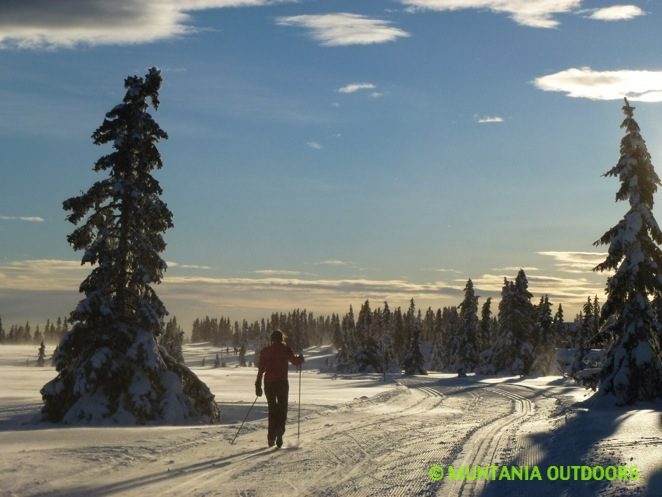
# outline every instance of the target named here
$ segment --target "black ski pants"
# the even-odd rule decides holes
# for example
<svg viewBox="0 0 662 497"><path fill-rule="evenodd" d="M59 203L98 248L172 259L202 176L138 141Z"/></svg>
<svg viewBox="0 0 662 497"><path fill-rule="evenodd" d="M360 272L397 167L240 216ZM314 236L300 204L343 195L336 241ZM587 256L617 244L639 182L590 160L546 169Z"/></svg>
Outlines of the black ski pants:
<svg viewBox="0 0 662 497"><path fill-rule="evenodd" d="M268 440L274 441L278 435L282 436L285 431L285 427L287 415L288 399L289 385L287 380L278 380L264 383L264 391L268 404Z"/></svg>

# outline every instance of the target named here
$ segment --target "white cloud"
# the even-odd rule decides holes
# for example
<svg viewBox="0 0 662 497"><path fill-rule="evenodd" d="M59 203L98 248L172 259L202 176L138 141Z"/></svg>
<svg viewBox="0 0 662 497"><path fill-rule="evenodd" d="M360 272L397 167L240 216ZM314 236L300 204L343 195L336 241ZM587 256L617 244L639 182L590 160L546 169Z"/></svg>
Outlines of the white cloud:
<svg viewBox="0 0 662 497"><path fill-rule="evenodd" d="M371 92L370 95L373 98L379 98L383 96L385 94L380 92L374 91L375 92Z"/></svg>
<svg viewBox="0 0 662 497"><path fill-rule="evenodd" d="M0 216L0 220L15 220L27 222L36 222L40 223L45 221L45 219L41 217L37 216Z"/></svg>
<svg viewBox="0 0 662 497"><path fill-rule="evenodd" d="M0 288L8 290L18 290L41 291L61 290L77 291L81 282L91 270L89 265L82 266L80 261L44 259L7 262L0 264Z"/></svg>
<svg viewBox="0 0 662 497"><path fill-rule="evenodd" d="M460 274L461 272L455 269L445 268L420 268L419 271L425 272L429 272L431 271L436 272L449 273L453 273Z"/></svg>
<svg viewBox="0 0 662 497"><path fill-rule="evenodd" d="M336 92L348 94L350 93L354 93L361 90L370 89L374 89L377 87L372 83L351 83L336 90Z"/></svg>
<svg viewBox="0 0 662 497"><path fill-rule="evenodd" d="M475 116L476 122L480 124L486 124L503 123L504 121L503 117L497 116Z"/></svg>
<svg viewBox="0 0 662 497"><path fill-rule="evenodd" d="M347 265L350 263L341 260L333 259L329 259L327 260L321 261L316 264L323 265L327 265L338 266L343 265Z"/></svg>
<svg viewBox="0 0 662 497"><path fill-rule="evenodd" d="M526 267L512 266L509 266L505 267L500 267L494 268L491 270L496 271L506 271L510 272L515 273L519 272L520 269L524 270L526 274L527 273L531 271L539 271L540 269L536 267Z"/></svg>
<svg viewBox="0 0 662 497"><path fill-rule="evenodd" d="M596 265L604 261L607 255L606 253L598 252L555 251L543 251L536 254L553 257L556 268L559 271L570 273L590 273Z"/></svg>
<svg viewBox="0 0 662 497"><path fill-rule="evenodd" d="M126 0L118 1L96 0L70 0L64 1L42 0L22 0L18 2L0 2L0 48L21 48L25 49L71 47L79 45L136 44L171 38L195 32L196 28L190 24L191 19L187 12L191 11L216 8L261 6L281 2L268 0Z"/></svg>
<svg viewBox="0 0 662 497"><path fill-rule="evenodd" d="M647 15L640 7L633 5L617 5L609 7L592 10L589 18L597 20L608 21L630 20L637 17Z"/></svg>
<svg viewBox="0 0 662 497"><path fill-rule="evenodd" d="M306 144L311 148L316 150L320 150L323 148L322 145L315 141L310 141Z"/></svg>
<svg viewBox="0 0 662 497"><path fill-rule="evenodd" d="M566 92L570 97L579 98L585 98L595 100L613 100L625 97L633 101L654 102L662 102L662 71L630 70L606 71L595 71L589 67L569 69L534 79L534 85L543 91Z"/></svg>
<svg viewBox="0 0 662 497"><path fill-rule="evenodd" d="M604 289L600 284L583 277L562 278L536 274L534 275L527 274L527 280L529 284L529 290L534 296L534 301L542 295L548 295L552 301L563 303L565 308L567 303L576 306L585 301L588 295L601 294ZM484 274L472 280L480 296L491 296L500 297L505 278L512 282L515 278L515 274Z"/></svg>
<svg viewBox="0 0 662 497"><path fill-rule="evenodd" d="M555 28L559 23L554 15L573 12L581 5L582 0L399 0L404 4L415 10L451 11L465 9L478 9L507 14L517 23L526 26L540 28Z"/></svg>
<svg viewBox="0 0 662 497"><path fill-rule="evenodd" d="M286 270L268 269L262 270L255 270L254 273L257 274L271 276L297 276L305 274L299 271Z"/></svg>
<svg viewBox="0 0 662 497"><path fill-rule="evenodd" d="M310 36L324 46L338 46L374 44L390 42L402 37L409 37L409 33L392 26L390 22L385 20L369 18L362 15L347 13L334 13L319 15L302 15L277 18L277 24L284 26L302 27L308 30Z"/></svg>
<svg viewBox="0 0 662 497"><path fill-rule="evenodd" d="M172 261L166 261L167 265L169 269L173 268L184 269L193 269L206 270L210 270L211 268L210 266L193 264L182 264Z"/></svg>

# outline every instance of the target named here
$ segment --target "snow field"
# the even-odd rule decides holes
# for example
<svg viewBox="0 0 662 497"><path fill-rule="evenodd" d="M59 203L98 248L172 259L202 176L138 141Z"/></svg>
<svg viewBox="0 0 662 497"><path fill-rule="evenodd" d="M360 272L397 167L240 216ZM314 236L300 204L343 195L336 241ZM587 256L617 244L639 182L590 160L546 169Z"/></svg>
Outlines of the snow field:
<svg viewBox="0 0 662 497"><path fill-rule="evenodd" d="M185 347L186 361L210 387L222 408L222 424L194 426L76 428L49 424L29 424L42 405L38 389L55 375L51 367L25 366L25 358L36 357L37 346L0 346L0 497L195 496L403 496L420 495L501 497L566 495L612 497L662 495L662 454L660 405L653 405L631 410L590 405L584 391L558 377L533 378L522 381L515 377L456 377L444 373L405 378L391 374L383 384L379 375L335 375L323 371L330 348L308 349L302 377L301 436L297 444L298 374L290 368L290 406L283 450L266 449L266 401L260 397L234 445L229 445L254 398L256 368L238 368L234 356L227 357L228 368L212 368L216 348L199 344ZM637 464L642 478L635 482L593 482L589 485L575 485L570 482L537 482L431 481L427 473L430 465ZM205 356L205 367L195 364Z"/></svg>

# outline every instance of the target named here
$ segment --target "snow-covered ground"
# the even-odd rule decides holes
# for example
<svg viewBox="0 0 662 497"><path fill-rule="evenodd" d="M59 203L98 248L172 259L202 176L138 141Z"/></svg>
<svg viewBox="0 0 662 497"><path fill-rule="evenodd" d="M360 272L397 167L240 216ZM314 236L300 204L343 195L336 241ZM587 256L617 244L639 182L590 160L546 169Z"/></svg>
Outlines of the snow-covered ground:
<svg viewBox="0 0 662 497"><path fill-rule="evenodd" d="M215 347L194 344L185 348L186 361L216 393L224 421L219 425L155 427L78 428L33 422L41 403L39 388L55 375L52 367L35 367L36 346L0 346L0 497L55 496L67 497L154 496L474 496L662 496L662 405L641 405L634 409L607 407L587 400L587 392L558 377L528 379L481 377L458 378L441 374L406 378L390 375L384 383L379 375L334 375L325 371L330 348L309 349L301 380L300 433L297 437L299 376L293 369L290 375L290 409L284 449L266 449L266 401L259 398L234 445L230 443L255 397L253 385L256 373L255 367L238 368L236 355L224 356L229 367L214 369ZM527 481L448 479L449 467L539 467L543 479ZM636 465L638 479L628 481L550 481L547 470L578 466L622 466L630 478ZM444 478L433 482L428 470L437 465L445 471Z"/></svg>

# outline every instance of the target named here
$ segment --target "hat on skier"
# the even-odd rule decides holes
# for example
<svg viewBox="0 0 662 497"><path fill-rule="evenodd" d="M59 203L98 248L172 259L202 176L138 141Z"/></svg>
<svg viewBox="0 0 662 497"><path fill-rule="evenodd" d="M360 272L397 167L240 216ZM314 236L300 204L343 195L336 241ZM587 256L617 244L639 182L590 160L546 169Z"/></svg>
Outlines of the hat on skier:
<svg viewBox="0 0 662 497"><path fill-rule="evenodd" d="M283 341L283 335L282 331L277 329L272 332L270 337L272 342L277 343L282 343Z"/></svg>

